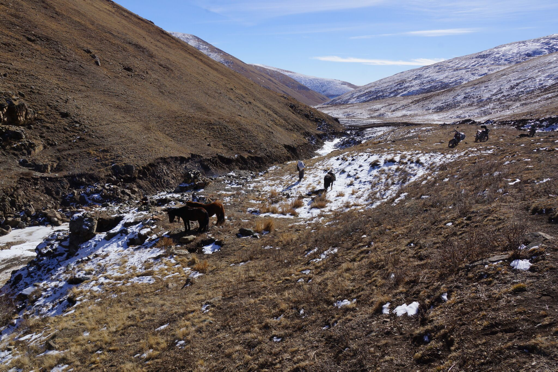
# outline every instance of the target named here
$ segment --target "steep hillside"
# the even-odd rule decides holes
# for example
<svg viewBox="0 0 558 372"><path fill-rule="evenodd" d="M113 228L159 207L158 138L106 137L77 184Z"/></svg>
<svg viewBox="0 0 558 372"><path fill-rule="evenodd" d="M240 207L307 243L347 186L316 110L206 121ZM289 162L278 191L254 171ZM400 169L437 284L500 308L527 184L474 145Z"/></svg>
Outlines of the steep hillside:
<svg viewBox="0 0 558 372"><path fill-rule="evenodd" d="M444 61L431 65L403 72L381 80L371 83L328 102L328 105L336 105L360 103L394 97L402 97L439 91L460 85L525 61L558 51L558 34L531 40L517 42L503 45L477 53Z"/></svg>
<svg viewBox="0 0 558 372"><path fill-rule="evenodd" d="M135 15L111 1L24 0L0 4L0 95L1 131L0 168L2 175L0 188L6 195L0 194L0 212L14 211L35 195L35 206L45 205L49 198L60 198L69 188L112 177L114 182L156 181L167 186L180 183L184 166L194 167L210 173L237 167L256 168L269 163L309 155L325 132L340 127L332 119L292 99L263 88L202 54L146 20ZM87 181L80 175L89 174Z"/></svg>
<svg viewBox="0 0 558 372"><path fill-rule="evenodd" d="M194 35L174 32L170 34L194 47L214 60L221 63L251 80L261 86L282 94L288 95L308 105L316 105L325 102L328 98L310 89L285 75L279 74L270 74L244 62L221 50Z"/></svg>
<svg viewBox="0 0 558 372"><path fill-rule="evenodd" d="M500 119L537 118L556 115L558 107L558 53L553 53L528 60L470 82L438 92L404 97L395 97L363 103L335 106L329 106L321 108L326 113L346 120L370 118L387 121L430 122L449 122L466 118L472 118L477 120Z"/></svg>
<svg viewBox="0 0 558 372"><path fill-rule="evenodd" d="M273 67L261 65L253 65L263 71L267 70L269 74L280 73L290 77L307 87L331 99L352 91L359 87L347 82L335 79L322 78L305 75L290 71Z"/></svg>

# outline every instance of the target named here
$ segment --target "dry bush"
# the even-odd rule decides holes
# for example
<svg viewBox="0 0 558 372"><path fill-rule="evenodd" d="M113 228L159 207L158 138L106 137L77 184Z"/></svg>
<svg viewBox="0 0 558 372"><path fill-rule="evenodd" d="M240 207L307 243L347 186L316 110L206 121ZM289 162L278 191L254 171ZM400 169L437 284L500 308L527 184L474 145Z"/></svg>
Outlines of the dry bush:
<svg viewBox="0 0 558 372"><path fill-rule="evenodd" d="M270 219L261 220L256 222L256 227L255 225L254 231L261 233L264 231L272 232L275 228L275 224L273 219L269 218Z"/></svg>
<svg viewBox="0 0 558 372"><path fill-rule="evenodd" d="M312 208L317 208L321 209L326 207L328 202L327 197L328 196L324 193L321 195L316 197L313 202L312 204Z"/></svg>
<svg viewBox="0 0 558 372"><path fill-rule="evenodd" d="M205 260L201 262L198 262L193 266L193 270L197 271L201 273L206 273L208 269L208 262L209 261Z"/></svg>
<svg viewBox="0 0 558 372"><path fill-rule="evenodd" d="M303 206L304 205L304 201L301 199L296 198L293 202L292 201L290 206L292 210Z"/></svg>
<svg viewBox="0 0 558 372"><path fill-rule="evenodd" d="M15 313L16 309L15 305L11 299L6 296L2 296L1 298L0 296L0 329L9 323Z"/></svg>
<svg viewBox="0 0 558 372"><path fill-rule="evenodd" d="M266 213L277 214L279 213L279 209L277 206L273 205L264 205L261 209L261 213Z"/></svg>
<svg viewBox="0 0 558 372"><path fill-rule="evenodd" d="M527 227L524 223L520 222L513 222L505 226L502 230L502 234L504 238L505 246L504 248L508 250L515 250L519 248L523 242L527 231Z"/></svg>
<svg viewBox="0 0 558 372"><path fill-rule="evenodd" d="M167 249L171 248L175 246L174 240L172 238L168 237L163 237L156 243L156 247L158 248L162 248Z"/></svg>

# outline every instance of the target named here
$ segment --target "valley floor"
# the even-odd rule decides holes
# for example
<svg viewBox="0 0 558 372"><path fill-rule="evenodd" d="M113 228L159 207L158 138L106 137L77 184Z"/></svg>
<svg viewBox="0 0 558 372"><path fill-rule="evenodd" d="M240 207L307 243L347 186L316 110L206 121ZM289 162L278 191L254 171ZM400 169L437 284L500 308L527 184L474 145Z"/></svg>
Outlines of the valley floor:
<svg viewBox="0 0 558 372"><path fill-rule="evenodd" d="M1 313L0 370L120 370L124 371L247 370L337 371L341 370L544 371L557 370L557 314L558 239L557 164L558 138L554 132L538 133L535 138L517 137L521 132L509 127L493 128L489 142L473 143L476 126L461 126L468 138L453 149L446 147L451 135L449 127L418 126L373 129L362 144L307 159L305 176L299 183L295 162L280 165L258 175L235 172L221 178L198 194L222 200L227 211L225 224L217 227L212 216L209 231L186 241L182 223L170 224L164 210L190 198L191 194L163 193L150 198L150 204L86 209L84 215L121 215L114 225L82 244L74 256L67 257L68 233L63 231L54 232L38 247L39 257L12 277L12 282L4 286ZM324 192L323 178L328 170L337 174L332 189ZM12 304L8 299L19 292L19 299Z"/></svg>

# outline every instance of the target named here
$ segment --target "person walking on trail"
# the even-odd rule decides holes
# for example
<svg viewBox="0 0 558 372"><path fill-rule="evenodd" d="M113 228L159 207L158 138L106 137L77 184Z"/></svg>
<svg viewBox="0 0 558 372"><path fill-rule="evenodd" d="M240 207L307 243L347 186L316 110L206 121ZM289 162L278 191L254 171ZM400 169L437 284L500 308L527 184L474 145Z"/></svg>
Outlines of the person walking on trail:
<svg viewBox="0 0 558 372"><path fill-rule="evenodd" d="M297 165L297 169L299 176L299 181L297 182L300 182L304 176L304 172L305 166L303 162L302 161L298 161Z"/></svg>

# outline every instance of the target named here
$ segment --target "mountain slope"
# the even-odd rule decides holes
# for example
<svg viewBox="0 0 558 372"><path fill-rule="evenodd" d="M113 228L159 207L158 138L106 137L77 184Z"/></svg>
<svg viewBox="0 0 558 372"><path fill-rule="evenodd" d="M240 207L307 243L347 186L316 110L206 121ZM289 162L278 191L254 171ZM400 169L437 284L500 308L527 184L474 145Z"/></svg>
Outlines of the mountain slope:
<svg viewBox="0 0 558 372"><path fill-rule="evenodd" d="M0 41L0 99L27 105L37 115L32 125L12 126L8 120L0 126L0 169L2 176L0 187L6 194L23 193L16 202L13 196L6 199L0 192L0 211L8 210L29 197L27 190L36 190L38 197L58 197L65 192L68 184L82 179L74 175L89 173L101 179L114 175L117 181L123 179L121 170L125 168L130 180L152 177L159 182L180 183L185 164L209 172L237 167L254 168L269 163L310 154L324 128L338 128L338 124L326 116L296 101L265 89L211 59L152 24L110 1L25 0L11 3L0 3ZM163 165L175 164L178 173L165 172L153 173Z"/></svg>
<svg viewBox="0 0 558 372"><path fill-rule="evenodd" d="M261 70L265 70L277 72L286 75L313 90L314 91L318 92L331 99L352 91L359 87L347 82L335 79L322 78L305 75L282 69L261 65L253 65Z"/></svg>
<svg viewBox="0 0 558 372"><path fill-rule="evenodd" d="M439 91L460 85L536 57L556 52L558 51L558 33L545 37L502 45L494 48L470 55L455 58L431 65L403 72L369 84L328 102L327 105L335 105L359 103L394 97L410 96Z"/></svg>
<svg viewBox="0 0 558 372"><path fill-rule="evenodd" d="M342 118L374 118L382 120L420 122L441 122L467 118L472 118L477 120L540 117L555 115L558 108L558 53L553 53L528 60L470 82L443 91L404 97L396 97L356 104L322 107L324 112Z"/></svg>
<svg viewBox="0 0 558 372"><path fill-rule="evenodd" d="M277 74L269 74L256 68L252 65L247 64L201 39L193 35L174 32L170 32L170 34L194 47L214 60L224 65L246 77L261 86L282 94L286 94L308 105L316 105L325 102L328 98L310 89L285 75Z"/></svg>

